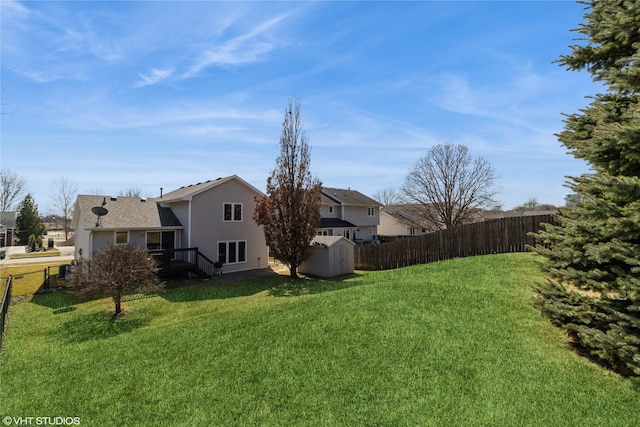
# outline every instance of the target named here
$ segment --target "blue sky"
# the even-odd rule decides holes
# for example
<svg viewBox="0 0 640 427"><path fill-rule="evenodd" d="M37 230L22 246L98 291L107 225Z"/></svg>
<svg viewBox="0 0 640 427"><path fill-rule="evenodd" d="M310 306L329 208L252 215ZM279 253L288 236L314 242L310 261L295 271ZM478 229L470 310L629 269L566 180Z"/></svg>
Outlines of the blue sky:
<svg viewBox="0 0 640 427"><path fill-rule="evenodd" d="M564 204L566 178L589 171L585 164L569 155L553 134L563 130L562 113L576 113L598 89L587 73L570 72L552 62L568 52L577 34L569 31L583 21L584 7L572 1L267 2L89 1L44 2L1 0L1 78L3 111L1 133L0 166L23 176L42 213L49 211L52 181L63 176L78 184L80 193L116 194L127 188L139 188L149 197L189 184L235 174L262 190L277 158L284 109L292 96L300 97L305 130L311 145L311 169L326 186L356 189L368 195L386 187L400 187L410 167L434 145L444 143L467 144L473 156L485 156L495 167L502 190L497 199L508 209L535 197L540 203Z"/></svg>

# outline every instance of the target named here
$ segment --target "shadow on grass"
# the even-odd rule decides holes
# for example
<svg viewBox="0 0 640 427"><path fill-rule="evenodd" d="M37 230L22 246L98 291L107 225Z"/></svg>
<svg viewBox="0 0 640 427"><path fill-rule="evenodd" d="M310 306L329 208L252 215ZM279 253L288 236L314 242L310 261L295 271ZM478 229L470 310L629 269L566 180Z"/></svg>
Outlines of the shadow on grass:
<svg viewBox="0 0 640 427"><path fill-rule="evenodd" d="M172 303L195 301L244 297L266 292L269 296L280 297L286 297L308 295L340 290L364 284L358 280L361 275L356 273L329 279L306 277L295 280L287 276L283 276L268 270L240 273L231 273L222 277L217 276L207 281L193 282L188 283L182 282L167 283L167 290L159 296Z"/></svg>
<svg viewBox="0 0 640 427"><path fill-rule="evenodd" d="M60 325L55 332L56 336L69 343L80 343L88 341L110 338L125 333L133 331L150 323L151 318L139 312L129 315L125 310L123 314L116 316L111 313L103 311L93 312L74 317L68 321Z"/></svg>

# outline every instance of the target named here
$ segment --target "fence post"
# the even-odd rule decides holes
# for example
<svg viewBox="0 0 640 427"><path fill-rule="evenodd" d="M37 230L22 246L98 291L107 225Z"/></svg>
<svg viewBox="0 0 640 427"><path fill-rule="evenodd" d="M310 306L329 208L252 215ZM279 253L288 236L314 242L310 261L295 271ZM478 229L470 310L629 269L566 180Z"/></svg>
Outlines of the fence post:
<svg viewBox="0 0 640 427"><path fill-rule="evenodd" d="M2 301L0 305L0 348L2 344L4 328L5 324L5 320L9 305L11 297L12 279L12 274L7 279L6 286L3 295Z"/></svg>

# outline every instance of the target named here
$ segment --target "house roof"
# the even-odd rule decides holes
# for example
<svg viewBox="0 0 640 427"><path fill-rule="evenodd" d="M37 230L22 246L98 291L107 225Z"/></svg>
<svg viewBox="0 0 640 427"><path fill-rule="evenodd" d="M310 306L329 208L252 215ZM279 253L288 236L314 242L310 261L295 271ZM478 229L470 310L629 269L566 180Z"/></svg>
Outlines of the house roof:
<svg viewBox="0 0 640 427"><path fill-rule="evenodd" d="M160 206L157 199L145 199L137 197L116 197L93 195L79 195L76 202L72 223L74 228L92 229L96 227L98 217L91 209L95 207L103 207L109 212L100 218L100 229L142 229L165 228L182 228L182 225L170 208Z"/></svg>
<svg viewBox="0 0 640 427"><path fill-rule="evenodd" d="M375 206L380 207L384 205L367 196L355 190L334 188L328 187L323 187L322 192L323 196L322 201L323 204L338 204L345 205L370 206Z"/></svg>
<svg viewBox="0 0 640 427"><path fill-rule="evenodd" d="M420 210L425 209L419 205L403 204L405 205L389 205L382 207L380 214L385 214L390 216L399 222L409 225L430 229L434 228L432 224L427 220L421 217Z"/></svg>
<svg viewBox="0 0 640 427"><path fill-rule="evenodd" d="M355 225L347 221L337 218L321 218L320 224L319 228L355 228Z"/></svg>
<svg viewBox="0 0 640 427"><path fill-rule="evenodd" d="M315 236L312 240L310 245L315 246L330 247L342 240L343 240L354 246L357 245L353 241L341 236Z"/></svg>
<svg viewBox="0 0 640 427"><path fill-rule="evenodd" d="M262 192L236 175L230 175L232 176L223 177L182 187L165 194L159 199L163 203L167 203L184 200L189 200L194 196L219 185L232 180L236 180L257 194L263 194Z"/></svg>

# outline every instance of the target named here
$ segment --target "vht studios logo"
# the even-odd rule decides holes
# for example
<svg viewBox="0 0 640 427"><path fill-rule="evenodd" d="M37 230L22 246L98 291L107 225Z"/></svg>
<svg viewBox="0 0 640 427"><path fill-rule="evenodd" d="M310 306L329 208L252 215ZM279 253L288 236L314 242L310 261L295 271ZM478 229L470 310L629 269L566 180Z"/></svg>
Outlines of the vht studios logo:
<svg viewBox="0 0 640 427"><path fill-rule="evenodd" d="M2 420L5 425L32 425L65 426L80 425L80 417L17 417L5 416Z"/></svg>

